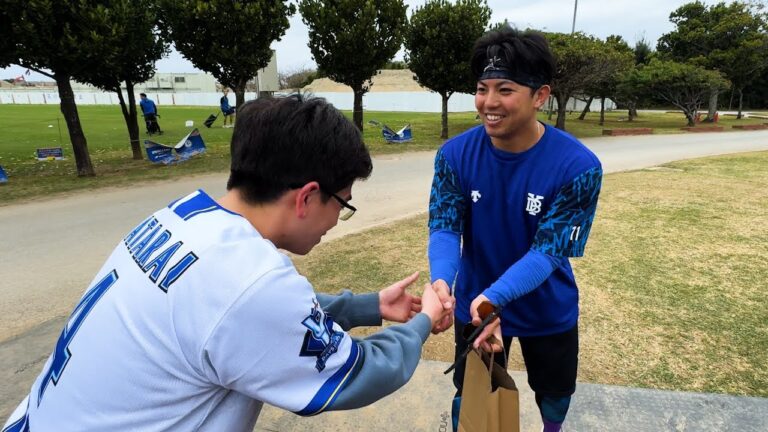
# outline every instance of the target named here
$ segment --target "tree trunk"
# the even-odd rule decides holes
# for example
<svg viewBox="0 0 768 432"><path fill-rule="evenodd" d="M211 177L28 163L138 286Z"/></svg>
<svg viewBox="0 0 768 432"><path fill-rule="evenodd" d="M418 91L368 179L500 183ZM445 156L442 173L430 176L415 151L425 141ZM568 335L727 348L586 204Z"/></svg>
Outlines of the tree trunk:
<svg viewBox="0 0 768 432"><path fill-rule="evenodd" d="M742 89L738 89L739 98L738 107L737 120L743 119L742 118L743 98L743 93Z"/></svg>
<svg viewBox="0 0 768 432"><path fill-rule="evenodd" d="M586 105L580 116L579 115L578 120L584 120L587 113L590 112L590 106L594 98L594 96L590 96L586 103Z"/></svg>
<svg viewBox="0 0 768 432"><path fill-rule="evenodd" d="M732 110L733 100L734 95L734 91L733 87L731 87L731 91L729 103L728 108L728 110Z"/></svg>
<svg viewBox="0 0 768 432"><path fill-rule="evenodd" d="M353 108L353 121L356 127L361 131L363 130L363 105L362 107L363 96L365 92L362 88L362 85L358 86L353 86L354 99Z"/></svg>
<svg viewBox="0 0 768 432"><path fill-rule="evenodd" d="M704 121L710 122L714 122L714 116L717 111L718 97L719 93L717 89L712 89L710 93L708 111L707 117Z"/></svg>
<svg viewBox="0 0 768 432"><path fill-rule="evenodd" d="M558 111L555 127L561 130L565 131L565 123L567 111L567 107L566 105L569 97L570 96L564 93L558 93L556 95L558 107L557 108L557 113Z"/></svg>
<svg viewBox="0 0 768 432"><path fill-rule="evenodd" d="M442 101L442 125L440 139L448 139L448 102L450 95L446 93L441 93Z"/></svg>
<svg viewBox="0 0 768 432"><path fill-rule="evenodd" d="M687 126L690 127L694 127L695 125L696 110L691 111L686 109L684 109L684 114L687 120Z"/></svg>
<svg viewBox="0 0 768 432"><path fill-rule="evenodd" d="M601 97L601 103L600 116L599 125L602 126L604 125L605 115L605 97Z"/></svg>
<svg viewBox="0 0 768 432"><path fill-rule="evenodd" d="M634 101L629 104L629 121L633 121L634 119L638 117L637 108L637 103L638 102Z"/></svg>
<svg viewBox="0 0 768 432"><path fill-rule="evenodd" d="M247 85L247 78L246 80L242 80L236 83L232 88L235 94L236 98L236 112L242 105L245 101L245 93ZM258 96L258 91L257 94Z"/></svg>
<svg viewBox="0 0 768 432"><path fill-rule="evenodd" d="M554 98L551 96L550 95L548 102L548 115L547 117L550 122L551 120L554 112L553 108L554 106L554 102L555 98Z"/></svg>
<svg viewBox="0 0 768 432"><path fill-rule="evenodd" d="M58 90L60 98L60 109L68 127L69 136L71 141L75 158L78 176L82 177L87 176L95 176L95 172L90 158L87 146L87 141L81 126L72 88L69 80L69 76L61 77L57 75L56 80Z"/></svg>
<svg viewBox="0 0 768 432"><path fill-rule="evenodd" d="M132 152L132 156L134 160L141 160L143 159L139 137L139 130L137 118L137 113L135 101L135 97L133 93L133 82L126 80L126 85L129 101L127 105L126 104L121 89L118 87L116 91L120 102L121 110L125 120L129 135L129 139Z"/></svg>

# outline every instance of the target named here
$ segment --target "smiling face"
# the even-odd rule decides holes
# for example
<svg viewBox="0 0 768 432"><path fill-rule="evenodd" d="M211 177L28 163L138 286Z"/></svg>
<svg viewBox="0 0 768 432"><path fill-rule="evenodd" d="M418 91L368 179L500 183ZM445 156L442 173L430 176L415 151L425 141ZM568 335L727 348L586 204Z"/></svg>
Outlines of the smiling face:
<svg viewBox="0 0 768 432"><path fill-rule="evenodd" d="M489 79L478 81L475 96L475 105L486 131L494 145L501 148L510 147L510 143L514 142L516 138L529 131L536 129L536 113L549 95L548 86L544 86L534 92L531 88L527 87L506 79Z"/></svg>

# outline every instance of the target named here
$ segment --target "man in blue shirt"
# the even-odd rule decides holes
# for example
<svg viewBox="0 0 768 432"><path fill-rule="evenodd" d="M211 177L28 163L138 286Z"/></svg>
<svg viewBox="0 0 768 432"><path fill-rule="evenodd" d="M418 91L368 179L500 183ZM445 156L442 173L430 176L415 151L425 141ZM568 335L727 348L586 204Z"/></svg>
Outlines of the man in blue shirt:
<svg viewBox="0 0 768 432"><path fill-rule="evenodd" d="M224 116L223 124L222 128L230 128L234 127L234 120L235 108L231 107L228 99L228 95L229 89L225 87L223 90L223 95L220 99L220 109ZM229 119L229 126L227 123L227 119Z"/></svg>
<svg viewBox="0 0 768 432"><path fill-rule="evenodd" d="M153 100L149 99L145 93L140 93L140 99L139 104L143 114L146 124L148 134L157 133L161 134L163 133L157 121L157 114L158 116L157 108Z"/></svg>
<svg viewBox="0 0 768 432"><path fill-rule="evenodd" d="M543 36L533 32L521 32L507 27L486 34L476 42L471 63L472 70L477 79L475 104L483 124L448 140L437 153L429 209L429 258L433 288L448 302L455 281L455 331L457 360L468 344L462 337L467 326L481 324L478 307L483 302L490 302L501 309L501 318L487 327L474 343L475 348L502 350L490 337L494 334L508 352L513 337L518 337L528 374L529 385L534 391L546 432L559 432L575 389L578 352L578 290L568 258L582 256L594 217L602 176L601 164L596 156L573 136L538 121L536 115L550 95L550 83L555 70L555 61ZM454 381L457 391L453 406L454 426L458 420L464 371L462 361L455 370ZM506 368L506 356L494 356ZM440 330L450 326L449 320L441 323Z"/></svg>

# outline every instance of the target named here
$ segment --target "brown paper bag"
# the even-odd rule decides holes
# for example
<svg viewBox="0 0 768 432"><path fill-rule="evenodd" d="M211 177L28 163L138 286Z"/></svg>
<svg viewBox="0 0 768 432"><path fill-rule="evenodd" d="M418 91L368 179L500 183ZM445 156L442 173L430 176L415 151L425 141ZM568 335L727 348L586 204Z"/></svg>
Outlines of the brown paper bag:
<svg viewBox="0 0 768 432"><path fill-rule="evenodd" d="M513 379L503 367L495 363L487 353L482 353L482 357L477 351L473 350L467 355L458 430L460 432L519 432L520 428L519 413L519 394Z"/></svg>

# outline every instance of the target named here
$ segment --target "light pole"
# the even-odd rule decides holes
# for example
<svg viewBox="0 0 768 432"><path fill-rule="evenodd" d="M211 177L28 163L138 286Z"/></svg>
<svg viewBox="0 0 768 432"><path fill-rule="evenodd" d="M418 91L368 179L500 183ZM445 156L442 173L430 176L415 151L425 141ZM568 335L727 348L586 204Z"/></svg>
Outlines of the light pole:
<svg viewBox="0 0 768 432"><path fill-rule="evenodd" d="M575 0L573 17L572 28L571 34L573 34L575 30L576 13L577 11L578 0Z"/></svg>

